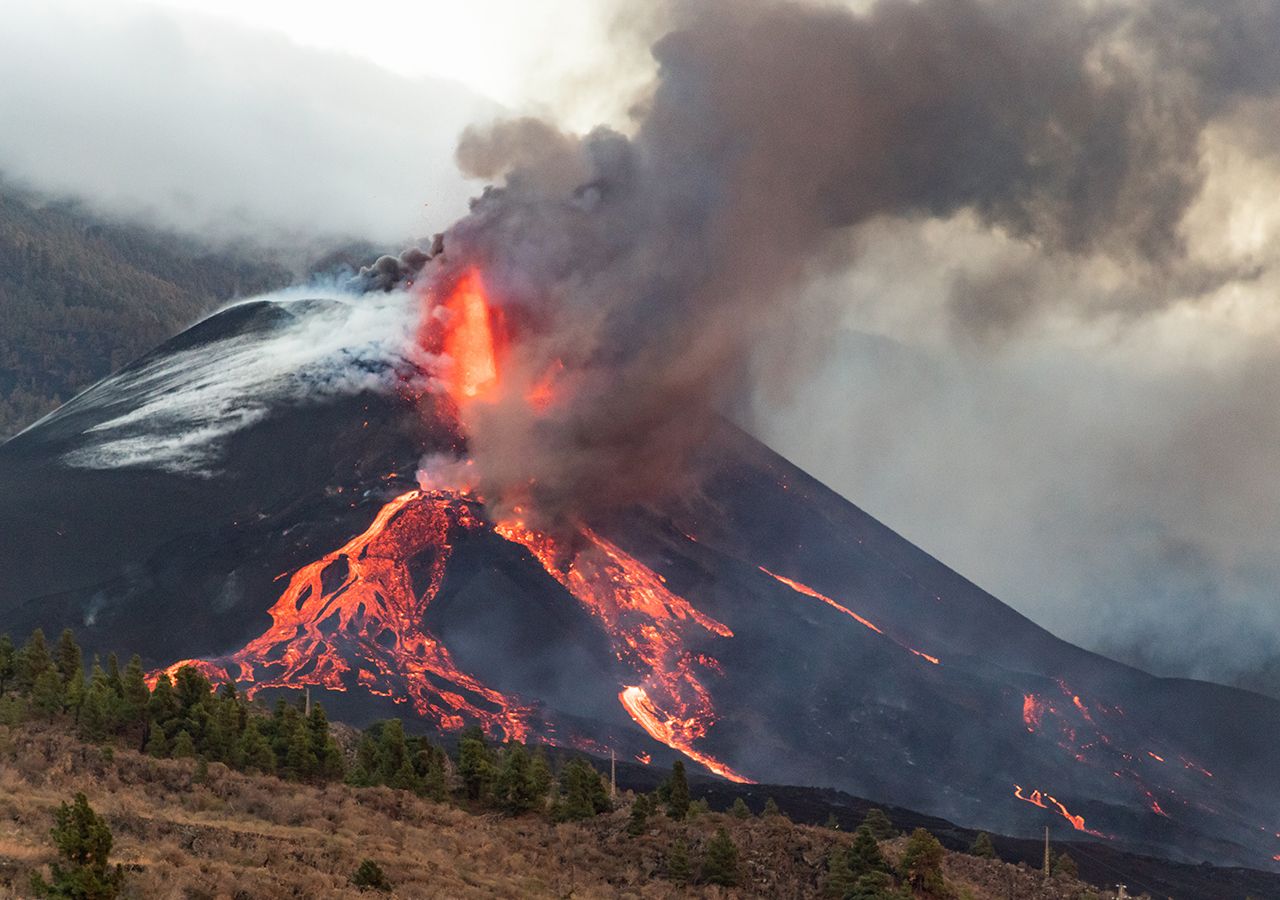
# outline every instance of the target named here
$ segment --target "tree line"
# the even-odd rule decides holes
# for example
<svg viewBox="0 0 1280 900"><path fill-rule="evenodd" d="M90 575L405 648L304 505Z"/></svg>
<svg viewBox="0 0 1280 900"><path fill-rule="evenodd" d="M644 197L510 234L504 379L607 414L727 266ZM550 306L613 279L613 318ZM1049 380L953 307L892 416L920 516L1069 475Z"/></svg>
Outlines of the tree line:
<svg viewBox="0 0 1280 900"><path fill-rule="evenodd" d="M553 822L588 820L615 808L608 782L589 760L576 755L553 765L545 746L490 742L478 727L463 731L453 752L421 735L409 735L397 718L375 723L359 733L344 752L321 704L296 704L280 699L270 708L252 701L231 682L216 686L190 665L150 680L137 654L122 668L113 653L103 665L96 656L87 668L73 632L65 629L52 647L38 628L20 648L0 634L0 725L42 721L67 723L84 742L127 745L156 758L194 759L196 781L206 778L209 764L221 763L235 770L315 784L343 781L357 787L383 786L473 810L539 816ZM896 865L881 852L880 843L899 834L883 811L873 808L847 844L837 843L817 877L823 896L837 900L894 900L916 896L949 897L942 871L944 849L924 828L912 832ZM722 827L703 839L684 829L656 831L670 836L661 873L674 883L734 886L743 882L740 852L728 828ZM106 862L111 836L81 796L59 811L54 843L76 842L81 863L54 870L54 878L89 878L105 886L103 897L114 897L122 876ZM677 758L668 777L652 792L633 795L625 831L635 839L652 831L655 816L685 823L711 811L705 798L692 798L684 762ZM352 879L379 890L386 880L373 860ZM995 857L990 838L983 833L969 851L976 856ZM752 813L740 796L725 812L732 819L751 819ZM767 798L761 818L785 818L773 798ZM1070 874L1075 865L1064 855L1054 864L1057 873ZM91 896L53 892L45 896ZM827 827L839 828L833 816Z"/></svg>

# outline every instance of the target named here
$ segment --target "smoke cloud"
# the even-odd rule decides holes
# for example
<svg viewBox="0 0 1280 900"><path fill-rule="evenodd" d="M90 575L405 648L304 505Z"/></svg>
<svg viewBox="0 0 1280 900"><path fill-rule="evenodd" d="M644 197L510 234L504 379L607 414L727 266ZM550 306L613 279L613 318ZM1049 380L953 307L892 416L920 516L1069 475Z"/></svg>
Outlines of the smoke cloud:
<svg viewBox="0 0 1280 900"><path fill-rule="evenodd" d="M1009 334L1035 312L1048 274L1074 265L1110 274L1109 288L1080 298L1076 314L1139 317L1258 273L1238 260L1209 259L1191 252L1183 223L1204 185L1202 141L1209 125L1250 99L1269 96L1280 82L1280 52L1258 35L1279 33L1280 13L1268 5L1158 0L1136 4L885 0L865 11L779 0L670 3L666 33L653 45L657 77L628 134L604 128L579 136L529 117L467 130L456 154L465 174L493 183L446 237L446 256L456 265L479 265L500 304L515 313L522 327L513 368L530 386L547 371L562 371L574 401L546 412L516 401L476 408L467 424L485 493L514 503L532 495L544 511L588 514L681 485L685 460L708 433L714 410L740 410L762 376L770 385L804 370L787 357L839 320L839 298L802 289L816 275L858 265L857 235L879 220L938 221L961 215L1026 250L1016 266L971 272L954 282L947 313L957 332L982 339Z"/></svg>
<svg viewBox="0 0 1280 900"><path fill-rule="evenodd" d="M6 5L0 37L0 176L36 191L84 197L99 212L196 233L205 239L253 239L303 258L310 242L322 246L336 238L356 238L393 246L418 234L436 232L463 213L473 186L464 185L451 161L456 134L469 122L494 116L499 107L452 82L402 78L356 58L296 46L281 37L247 31L222 22L121 0L109 4L72 0Z"/></svg>

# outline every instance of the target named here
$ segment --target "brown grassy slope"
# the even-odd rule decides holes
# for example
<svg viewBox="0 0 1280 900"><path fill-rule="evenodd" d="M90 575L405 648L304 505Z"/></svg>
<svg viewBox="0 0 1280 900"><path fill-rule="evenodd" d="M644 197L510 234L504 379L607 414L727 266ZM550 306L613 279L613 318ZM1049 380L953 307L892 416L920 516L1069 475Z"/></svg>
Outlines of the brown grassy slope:
<svg viewBox="0 0 1280 900"><path fill-rule="evenodd" d="M534 815L517 819L471 812L383 788L314 787L233 772L218 764L210 766L208 784L193 784L194 765L191 761L157 760L117 748L113 754L77 742L60 729L30 725L0 730L0 895L23 896L30 871L53 860L48 834L54 809L76 791L84 791L95 809L108 820L116 839L113 857L129 869L127 896L145 898L226 898L232 900L363 896L348 883L362 858L376 859L395 887L395 897L576 897L817 897L828 851L850 835L790 823L781 817L740 821L718 814L704 815L684 825L656 815L648 833L636 839L626 835L626 808L585 823L553 825ZM1037 874L1012 866L950 854L946 872L958 898L1041 898L1059 900L1102 897L1079 882L1058 880L1046 889ZM701 846L721 824L728 827L743 856L744 887L729 890L708 886L678 887L662 879L666 853L677 835L685 835L696 871ZM904 838L884 845L890 856L900 853Z"/></svg>

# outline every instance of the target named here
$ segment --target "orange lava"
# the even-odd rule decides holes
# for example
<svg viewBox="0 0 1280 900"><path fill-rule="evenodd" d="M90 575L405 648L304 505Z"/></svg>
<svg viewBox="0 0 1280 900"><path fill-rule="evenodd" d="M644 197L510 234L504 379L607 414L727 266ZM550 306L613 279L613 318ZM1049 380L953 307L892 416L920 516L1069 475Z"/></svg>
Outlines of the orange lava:
<svg viewBox="0 0 1280 900"><path fill-rule="evenodd" d="M707 754L701 753L690 745L688 735L693 731L703 729L703 724L696 719L680 719L662 712L651 700L643 687L629 685L618 696L624 707L636 722L656 740L679 751L708 769L729 780L739 783L752 783L747 779Z"/></svg>
<svg viewBox="0 0 1280 900"><path fill-rule="evenodd" d="M498 522L494 530L508 540L526 547L543 568L600 621L612 640L615 656L634 670L643 683L624 687L618 698L632 719L655 739L730 780L747 783L749 779L694 746L717 720L710 693L702 681L702 670L718 671L718 662L704 653L694 654L686 648L686 638L704 632L726 639L734 635L726 625L704 614L667 588L661 576L591 529L580 525L571 551L549 536L516 519Z"/></svg>
<svg viewBox="0 0 1280 900"><path fill-rule="evenodd" d="M818 600L838 610L877 634L888 637L883 630L865 618L859 615L838 602L806 585L771 571L760 565L759 570L798 593ZM889 638L904 649L934 665L940 665L940 660L936 657L911 647L893 638Z"/></svg>
<svg viewBox="0 0 1280 900"><path fill-rule="evenodd" d="M1083 816L1071 814L1062 803L1050 795L1043 793L1038 789L1024 795L1022 786L1014 784L1014 794L1016 798L1039 807L1059 814L1069 822L1077 830L1101 838L1106 838L1107 836L1097 831L1087 828Z"/></svg>
<svg viewBox="0 0 1280 900"><path fill-rule="evenodd" d="M309 685L342 692L358 684L369 692L412 704L417 713L446 730L458 730L470 721L512 740L524 740L529 732L529 710L458 669L446 648L422 626L423 613L438 591L450 553L449 532L457 524L475 524L471 508L453 494L411 490L385 504L365 531L338 549L298 569L269 613L274 625L240 651L218 660L176 662L169 671L191 663L215 680L245 682L249 696L264 688L301 688ZM423 589L415 589L410 562L426 575Z"/></svg>
<svg viewBox="0 0 1280 900"><path fill-rule="evenodd" d="M1041 726L1044 710L1044 702L1033 693L1024 694L1022 716L1028 733L1035 733Z"/></svg>
<svg viewBox="0 0 1280 900"><path fill-rule="evenodd" d="M449 393L459 402L483 397L497 384L498 373L493 330L489 306L482 281L477 270L468 270L456 284L445 303L450 315L450 323L444 339L444 352L453 361L449 381Z"/></svg>

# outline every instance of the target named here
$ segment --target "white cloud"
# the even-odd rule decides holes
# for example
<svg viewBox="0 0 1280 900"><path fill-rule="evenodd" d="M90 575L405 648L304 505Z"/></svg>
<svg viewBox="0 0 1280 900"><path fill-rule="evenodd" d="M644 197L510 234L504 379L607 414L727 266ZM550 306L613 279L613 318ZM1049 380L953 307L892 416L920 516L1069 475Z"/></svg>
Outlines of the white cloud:
<svg viewBox="0 0 1280 900"><path fill-rule="evenodd" d="M5 11L0 37L0 174L35 188L83 196L107 212L135 214L150 221L223 236L270 235L279 240L335 235L361 237L398 247L406 238L441 231L462 212L474 186L462 181L452 160L457 135L468 122L491 119L499 107L454 82L406 78L349 55L303 48L281 36L250 32L218 20L127 3L91 4L70 0L52 0Z"/></svg>

